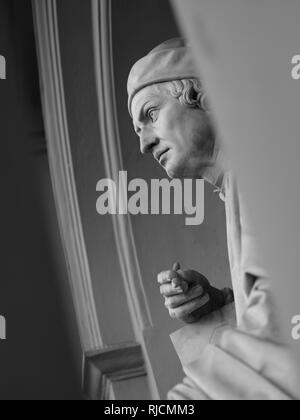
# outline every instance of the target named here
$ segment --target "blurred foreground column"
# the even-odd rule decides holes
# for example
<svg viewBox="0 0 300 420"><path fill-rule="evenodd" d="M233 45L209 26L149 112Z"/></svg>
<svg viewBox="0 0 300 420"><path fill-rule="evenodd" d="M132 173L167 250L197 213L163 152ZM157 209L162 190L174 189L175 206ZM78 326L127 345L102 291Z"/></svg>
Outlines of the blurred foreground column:
<svg viewBox="0 0 300 420"><path fill-rule="evenodd" d="M292 0L284 2L277 0L266 0L262 2L254 2L250 0L172 0L183 31L193 46L198 62L200 72L207 89L220 134L228 149L232 165L238 175L241 192L248 209L270 275L278 305L280 319L285 338L295 349L300 361L299 342L292 339L292 318L300 313L299 251L300 247L299 211L300 205L299 190L300 166L298 162L300 155L299 135L300 131L300 81L292 79L292 57L300 53L300 2Z"/></svg>

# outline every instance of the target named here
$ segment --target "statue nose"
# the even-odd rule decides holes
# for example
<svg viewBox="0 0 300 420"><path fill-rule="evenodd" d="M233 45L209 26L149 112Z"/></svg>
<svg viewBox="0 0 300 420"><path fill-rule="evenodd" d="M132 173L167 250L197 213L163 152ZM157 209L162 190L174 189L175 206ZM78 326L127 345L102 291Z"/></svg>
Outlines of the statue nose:
<svg viewBox="0 0 300 420"><path fill-rule="evenodd" d="M157 145L159 143L159 139L157 137L153 136L141 136L140 145L141 153L144 154L151 153L153 149L153 147Z"/></svg>

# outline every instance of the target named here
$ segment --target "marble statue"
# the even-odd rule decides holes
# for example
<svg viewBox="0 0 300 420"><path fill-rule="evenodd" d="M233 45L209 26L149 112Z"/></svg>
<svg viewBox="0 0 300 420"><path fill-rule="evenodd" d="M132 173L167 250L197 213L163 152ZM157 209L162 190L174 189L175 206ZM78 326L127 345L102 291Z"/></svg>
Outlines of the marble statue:
<svg viewBox="0 0 300 420"><path fill-rule="evenodd" d="M293 356L282 344L276 317L276 308L272 298L269 276L260 257L254 234L249 224L246 210L242 204L235 177L230 170L220 136L215 130L207 96L199 78L190 49L182 39L172 39L158 46L134 65L128 79L128 104L135 131L139 137L142 154L151 153L156 161L163 167L170 178L202 178L217 188L221 199L225 202L229 257L233 289L218 290L202 274L195 271L182 269L179 263L158 275L158 283L170 316L185 322L187 326L173 334L171 338L181 360L187 378L169 393L169 399L213 399L295 399L299 397L300 389L298 379L293 373Z"/></svg>

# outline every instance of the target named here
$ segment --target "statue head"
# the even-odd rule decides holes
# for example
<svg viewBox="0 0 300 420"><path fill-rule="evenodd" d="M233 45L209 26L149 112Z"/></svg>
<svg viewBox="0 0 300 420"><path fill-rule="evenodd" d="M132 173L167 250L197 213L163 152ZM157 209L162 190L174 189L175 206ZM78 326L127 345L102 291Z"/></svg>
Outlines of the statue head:
<svg viewBox="0 0 300 420"><path fill-rule="evenodd" d="M140 139L141 153L152 153L154 157L166 171L171 178L182 178L201 177L209 167L213 165L213 159L215 147L215 136L206 101L206 97L195 66L190 49L183 40L175 38L162 44L153 50L145 57L140 60L133 66L128 79L129 111L132 118L135 130Z"/></svg>

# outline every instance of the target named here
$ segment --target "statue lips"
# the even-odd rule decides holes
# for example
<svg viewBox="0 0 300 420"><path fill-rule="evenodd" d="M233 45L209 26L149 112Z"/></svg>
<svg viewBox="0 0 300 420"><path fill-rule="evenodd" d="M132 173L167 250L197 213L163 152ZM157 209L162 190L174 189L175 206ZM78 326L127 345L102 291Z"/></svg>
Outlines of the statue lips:
<svg viewBox="0 0 300 420"><path fill-rule="evenodd" d="M167 149L161 153L157 154L157 157L156 158L160 164L164 164L162 163L166 160L167 156L166 158L167 151L168 153L170 149L169 148Z"/></svg>

